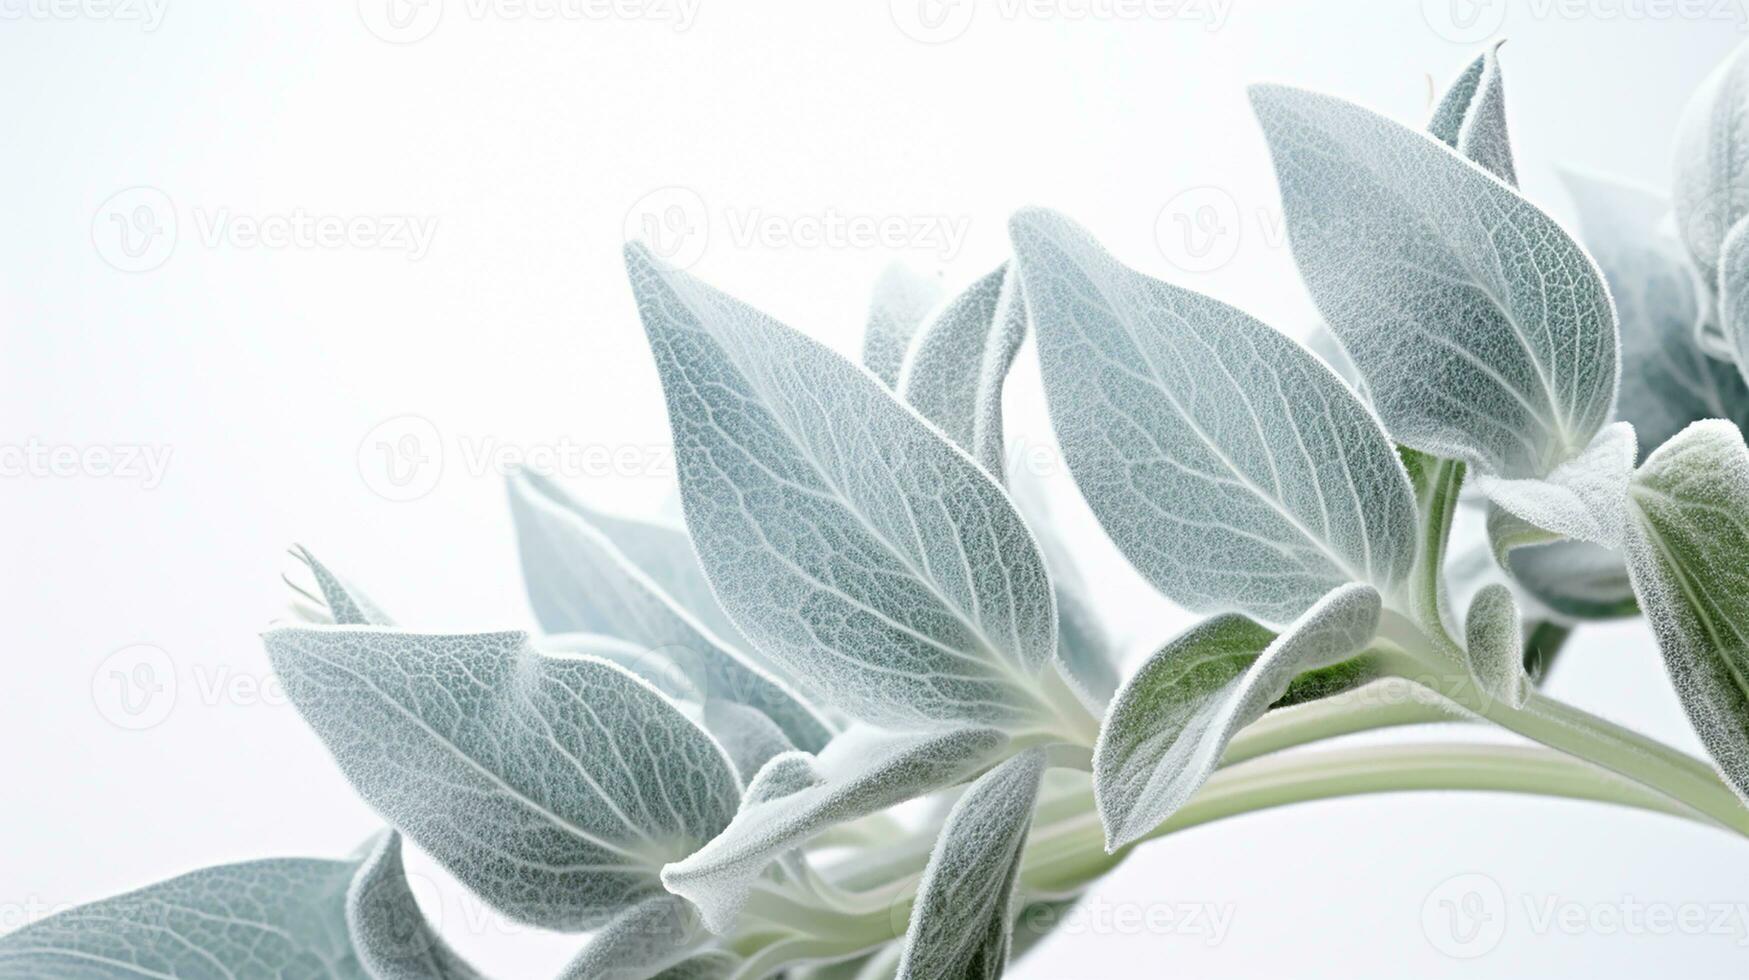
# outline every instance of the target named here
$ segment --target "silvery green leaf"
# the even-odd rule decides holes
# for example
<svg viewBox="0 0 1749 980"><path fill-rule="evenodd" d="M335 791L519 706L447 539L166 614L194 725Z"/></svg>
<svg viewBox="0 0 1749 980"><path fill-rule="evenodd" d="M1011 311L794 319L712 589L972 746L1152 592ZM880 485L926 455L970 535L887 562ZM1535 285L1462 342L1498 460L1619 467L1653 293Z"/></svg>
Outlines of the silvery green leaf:
<svg viewBox="0 0 1749 980"><path fill-rule="evenodd" d="M1521 618L1510 589L1497 583L1484 586L1470 604L1465 621L1466 647L1472 672L1481 688L1488 696L1517 708L1523 707L1528 697L1531 684L1523 668L1523 640Z"/></svg>
<svg viewBox="0 0 1749 980"><path fill-rule="evenodd" d="M657 870L714 836L732 817L740 800L738 779L720 747L653 687L621 668L594 657L540 653L523 633L430 635L361 627L276 628L264 636L269 656L290 700L326 744L363 798L482 898L514 920L554 929L579 930L597 926L625 907L662 890Z"/></svg>
<svg viewBox="0 0 1749 980"><path fill-rule="evenodd" d="M941 301L943 290L937 281L918 274L899 262L886 267L876 282L868 313L861 362L890 388L896 386L906 351L924 318Z"/></svg>
<svg viewBox="0 0 1749 980"><path fill-rule="evenodd" d="M1749 216L1737 223L1725 239L1721 250L1717 309L1719 321L1733 358L1742 376L1749 376Z"/></svg>
<svg viewBox="0 0 1749 980"><path fill-rule="evenodd" d="M1106 834L1107 849L1113 851L1146 835L1187 801L1214 770L1233 735L1263 714L1301 672L1333 665L1362 650L1374 636L1381 610L1380 595L1369 586L1350 584L1332 590L1277 636L1243 617L1229 614L1208 619L1154 653L1119 691L1105 719L1094 754L1093 768L1096 802Z"/></svg>
<svg viewBox="0 0 1749 980"><path fill-rule="evenodd" d="M418 907L408 883L402 860L400 835L392 830L381 834L372 844L345 898L345 915L352 942L367 974L376 980L482 980L483 976L452 950L433 930Z"/></svg>
<svg viewBox="0 0 1749 980"><path fill-rule="evenodd" d="M725 951L713 950L691 957L654 975L650 980L731 980L740 962L739 958Z"/></svg>
<svg viewBox="0 0 1749 980"><path fill-rule="evenodd" d="M1464 460L1484 472L1509 478L1541 476L1583 450L1611 416L1617 380L1616 330L1608 292L1592 260L1552 219L1504 183L1431 138L1342 100L1279 86L1254 86L1251 98L1274 156L1293 254L1320 310L1357 362L1387 428L1397 441L1436 456Z"/></svg>
<svg viewBox="0 0 1749 980"><path fill-rule="evenodd" d="M1617 310L1620 331L1621 378L1616 417L1633 424L1642 450L1649 453L1692 422L1705 418L1724 418L1749 425L1749 389L1734 365L1707 355L1695 343L1696 324L1706 319L1697 279L1673 230L1669 202L1653 192L1600 177L1563 172L1564 181L1577 207L1582 241L1602 268Z"/></svg>
<svg viewBox="0 0 1749 980"><path fill-rule="evenodd" d="M1557 538L1569 538L1609 547L1618 547L1625 532L1628 483L1632 475L1636 451L1635 432L1630 424L1618 421L1603 429L1583 453L1556 466L1545 478L1503 479L1482 472L1474 475L1474 486L1511 519L1490 517L1489 532L1497 553L1501 558L1514 547Z"/></svg>
<svg viewBox="0 0 1749 980"><path fill-rule="evenodd" d="M669 890L692 901L699 909L708 928L719 934L731 928L755 881L773 859L831 826L849 821L963 780L990 764L1008 741L1002 733L987 729L964 729L926 734L899 734L858 727L838 735L815 760L796 752L773 758L748 787L746 802L726 829L702 849L662 870L662 880Z"/></svg>
<svg viewBox="0 0 1749 980"><path fill-rule="evenodd" d="M906 357L896 388L902 398L999 479L1005 476L1001 396L1006 377L1027 331L1027 313L1016 276L1006 263L934 312L920 329Z"/></svg>
<svg viewBox="0 0 1749 980"><path fill-rule="evenodd" d="M287 582L314 606L321 608L314 621L346 625L351 624L392 625L390 618L360 591L316 560L309 550L300 545L294 545L290 553L305 567L316 587L316 594L311 594L305 587L294 582L288 577Z"/></svg>
<svg viewBox="0 0 1749 980"><path fill-rule="evenodd" d="M1197 611L1237 609L1273 622L1291 620L1336 585L1359 580L1391 590L1407 576L1415 555L1415 502L1403 467L1379 422L1342 381L1303 347L1235 308L1126 269L1072 222L1050 212L1028 209L1011 220L1011 231L1039 350L1051 417L1076 482L1101 523L1129 560L1171 600Z"/></svg>
<svg viewBox="0 0 1749 980"><path fill-rule="evenodd" d="M628 270L666 394L687 521L700 559L724 607L762 652L810 695L870 722L896 728L940 727L958 722L1032 727L1055 716L1033 683L1055 649L1056 615L1044 566L1025 526L997 482L868 374L814 341L682 273L659 266L641 245L627 247Z"/></svg>
<svg viewBox="0 0 1749 980"><path fill-rule="evenodd" d="M708 938L693 907L683 899L665 894L646 899L620 913L598 930L583 951L564 968L560 980L647 980L687 960L691 951Z"/></svg>
<svg viewBox="0 0 1749 980"><path fill-rule="evenodd" d="M1024 844L1031 825L1045 761L1043 749L1032 749L1015 756L981 776L954 805L932 851L913 904L898 973L899 980L929 980L933 978L997 978L1003 974L1009 955L1012 903Z"/></svg>
<svg viewBox="0 0 1749 980"><path fill-rule="evenodd" d="M728 645L744 653L753 654L716 599L684 528L677 492L667 504L674 510L673 522L637 520L613 514L591 506L553 480L525 468L511 476L513 518L518 507L518 481L524 492L544 499L554 507L570 513L607 539L623 558L649 578L664 595ZM537 606L537 617L545 611L561 621L580 612L563 606L569 598L559 589L539 587L544 596ZM538 587L530 583L531 594Z"/></svg>
<svg viewBox="0 0 1749 980"><path fill-rule="evenodd" d="M510 480L512 506L531 601L542 626L553 632L579 631L615 636L646 647L681 667L706 702L717 700L745 705L771 718L792 744L810 751L821 749L829 737L829 729L800 699L691 614L623 551L616 542L650 538L621 525L621 534L612 539L594 523L595 515L553 482L525 470Z"/></svg>
<svg viewBox="0 0 1749 980"><path fill-rule="evenodd" d="M1749 456L1740 429L1719 419L1695 422L1651 454L1638 471L1631 491L1634 515L1628 538L1629 567L1640 603L1653 628L1680 701L1717 767L1738 795L1749 802L1749 633L1749 490Z"/></svg>
<svg viewBox="0 0 1749 980"><path fill-rule="evenodd" d="M760 770L770 759L797 748L782 730L766 715L745 705L716 699L707 699L703 704L702 724L720 744L745 782Z"/></svg>
<svg viewBox="0 0 1749 980"><path fill-rule="evenodd" d="M1119 685L1118 646L1092 604L1089 584L1074 556L1063 540L1061 527L1040 480L1023 466L1011 466L1009 483L1015 504L1034 531L1051 578L1058 611L1057 665L1073 692L1098 717Z"/></svg>
<svg viewBox="0 0 1749 980"><path fill-rule="evenodd" d="M1598 620L1635 616L1639 610L1622 552L1579 541L1563 541L1545 545L1512 550L1507 559L1511 576L1523 589L1552 612L1565 619Z"/></svg>
<svg viewBox="0 0 1749 980"><path fill-rule="evenodd" d="M276 977L318 980L371 980L349 940L345 909L346 895L358 866L352 861L275 859L212 867L54 915L0 938L0 979L13 980L120 980L145 977L184 980L232 980L239 977Z"/></svg>
<svg viewBox="0 0 1749 980"><path fill-rule="evenodd" d="M1717 282L1721 247L1729 231L1749 213L1749 44L1744 44L1719 66L1691 97L1680 119L1676 140L1674 213L1685 244L1708 282Z"/></svg>
<svg viewBox="0 0 1749 980"><path fill-rule="evenodd" d="M1507 183L1517 185L1516 176L1505 112L1503 78L1498 58L1501 42L1497 42L1474 60L1447 91L1436 108L1427 128L1434 137Z"/></svg>

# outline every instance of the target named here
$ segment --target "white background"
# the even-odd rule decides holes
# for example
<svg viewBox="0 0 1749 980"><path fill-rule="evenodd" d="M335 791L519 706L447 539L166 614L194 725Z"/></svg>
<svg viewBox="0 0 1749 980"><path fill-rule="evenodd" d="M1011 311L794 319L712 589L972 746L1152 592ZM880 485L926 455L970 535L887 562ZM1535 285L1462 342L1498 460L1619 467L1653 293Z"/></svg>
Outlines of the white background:
<svg viewBox="0 0 1749 980"><path fill-rule="evenodd" d="M1282 80L1340 94L1419 125L1431 94L1477 50L1429 27L1452 22L1441 3L1239 1L1166 19L1006 15L994 0L978 4L962 35L929 45L904 34L913 4L703 1L685 31L659 6L643 16L558 21L452 0L428 37L398 45L372 34L376 6L170 1L155 29L103 4L54 8L0 0L4 148L0 152L0 444L153 448L172 455L159 485L125 476L29 474L0 479L0 926L208 864L271 855L341 855L378 825L271 684L257 633L286 608L282 553L295 540L359 582L405 624L431 628L529 626L500 476L477 452L575 445L626 451L616 468L592 456L563 476L592 500L644 515L663 508L665 418L618 254L646 193L677 185L705 208L698 273L846 352L857 347L869 283L894 257L960 285L1002 260L1005 215L1027 203L1064 209L1140 269L1219 295L1292 332L1313 318L1281 239L1272 172L1243 94L1249 80ZM1022 977L1291 975L1356 977L1742 975L1749 921L1722 935L1631 935L1599 918L1573 933L1533 927L1550 902L1584 909L1749 902L1749 845L1688 823L1596 806L1472 795L1373 797L1256 814L1151 845L1094 890L1105 906L1214 904L1233 916L1225 936L1086 928L1053 940L1014 972ZM1568 163L1665 186L1676 111L1702 75L1744 36L1736 2L1685 10L1600 1L1516 4L1502 26L1512 125L1527 193L1565 215L1553 167ZM1556 694L1685 746L1695 746L1641 623L1585 630L1551 683ZM757 214L794 230L827 213L970 224L958 252L741 240L735 226ZM296 214L437 222L428 251L416 259L392 247L260 247L236 236L240 226ZM547 976L578 943L496 924L443 882L444 930L501 977ZM1504 897L1505 936L1476 960L1446 957L1422 926L1452 875L1487 874ZM385 500L372 427L409 413L430 421L443 468L431 493L411 503ZM162 191L177 225L174 251L153 271L121 272L112 195L138 185ZM111 653L141 643L164 650L177 688L143 732L118 727ZM1156 219L1211 200L1227 203L1226 264L1206 273L1174 266L1155 238ZM1110 609L1138 649L1184 622L1111 570ZM1015 381L1013 437L1047 443L1028 353ZM1462 1L1490 28L1505 5Z"/></svg>

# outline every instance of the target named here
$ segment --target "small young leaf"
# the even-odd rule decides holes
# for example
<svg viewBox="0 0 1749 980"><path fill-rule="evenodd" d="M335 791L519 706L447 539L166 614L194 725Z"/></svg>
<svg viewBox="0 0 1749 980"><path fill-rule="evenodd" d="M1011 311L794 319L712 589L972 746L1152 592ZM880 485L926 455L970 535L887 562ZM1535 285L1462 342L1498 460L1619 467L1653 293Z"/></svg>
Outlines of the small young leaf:
<svg viewBox="0 0 1749 980"><path fill-rule="evenodd" d="M1498 42L1474 60L1441 99L1427 128L1433 136L1509 184L1517 183L1508 129L1506 123L1502 72L1498 60L1499 47L1503 42Z"/></svg>
<svg viewBox="0 0 1749 980"><path fill-rule="evenodd" d="M279 628L264 636L270 658L289 698L334 754L342 770L367 802L476 892L512 919L562 931L592 928L648 895L661 893L658 869L716 835L740 804L739 782L721 748L654 688L612 663L586 656L547 655L534 649L525 634L427 635L361 627Z"/></svg>
<svg viewBox="0 0 1749 980"><path fill-rule="evenodd" d="M220 980L242 977L315 977L337 980L372 980L355 955L348 934L345 906L347 893L359 866L355 862L306 859L275 859L212 867L51 916L0 938L0 978L7 980L117 980L137 977Z"/></svg>
<svg viewBox="0 0 1749 980"><path fill-rule="evenodd" d="M1017 278L1006 263L936 311L918 332L900 374L897 389L903 399L977 460L993 476L1001 480L1005 473L1001 401L1005 378L1026 334L1027 318Z"/></svg>
<svg viewBox="0 0 1749 980"><path fill-rule="evenodd" d="M1674 206L1677 222L1690 253L1709 283L1717 280L1721 248L1729 231L1749 213L1749 44L1743 44L1691 96L1679 123L1676 142Z"/></svg>
<svg viewBox="0 0 1749 980"><path fill-rule="evenodd" d="M1012 902L1023 848L1031 823L1044 766L1043 749L1033 749L1013 757L980 777L953 807L931 853L913 905L897 980L929 980L946 977L991 980L1003 974L1009 953Z"/></svg>
<svg viewBox="0 0 1749 980"><path fill-rule="evenodd" d="M460 957L433 931L418 907L407 881L402 860L400 835L392 830L381 834L371 846L345 897L345 917L358 958L374 980L483 980L483 976Z"/></svg>
<svg viewBox="0 0 1749 980"><path fill-rule="evenodd" d="M326 621L340 625L369 625L388 626L393 625L389 617L377 606L354 587L316 560L309 550L295 544L291 550L293 555L307 567L317 585Z"/></svg>
<svg viewBox="0 0 1749 980"><path fill-rule="evenodd" d="M639 245L626 250L632 283L665 389L688 525L700 558L724 607L766 656L812 696L867 721L893 728L938 728L959 723L1033 727L1050 714L1032 680L1053 656L1056 614L1042 560L1024 524L996 481L866 373L810 339L682 273L663 268Z"/></svg>
<svg viewBox="0 0 1749 980"><path fill-rule="evenodd" d="M1523 639L1520 615L1510 589L1497 582L1483 587L1471 602L1465 621L1466 644L1471 670L1480 687L1488 696L1518 708L1524 705L1529 695L1530 683L1523 669Z"/></svg>
<svg viewBox="0 0 1749 980"><path fill-rule="evenodd" d="M1374 635L1381 611L1380 595L1368 585L1343 585L1323 597L1278 636L1242 617L1228 614L1207 620L1154 653L1119 691L1105 719L1093 757L1095 799L1105 830L1108 850L1113 851L1144 836L1186 802L1212 773L1232 736L1264 713L1301 672L1338 663L1364 648Z"/></svg>
<svg viewBox="0 0 1749 980"><path fill-rule="evenodd" d="M919 326L931 309L941 301L943 290L936 281L918 274L902 264L894 263L886 268L876 282L867 318L861 362L889 388L896 386L905 354Z"/></svg>
<svg viewBox="0 0 1749 980"><path fill-rule="evenodd" d="M1365 375L1374 403L1395 440L1432 455L1463 460L1494 476L1539 477L1583 450L1611 416L1617 377L1616 331L1608 292L1592 260L1552 219L1495 177L1433 139L1343 100L1278 86L1255 86L1251 96L1275 160L1293 253L1318 307Z"/></svg>
<svg viewBox="0 0 1749 980"><path fill-rule="evenodd" d="M1378 421L1339 378L1301 346L1237 309L1125 268L1071 221L1049 212L1029 209L1013 217L1011 232L1038 343L1049 410L1072 473L1093 511L1124 554L1168 598L1197 611L1238 609L1275 623L1291 620L1333 587L1354 580L1389 590L1407 576L1415 554L1415 503L1403 467Z"/></svg>
<svg viewBox="0 0 1749 980"><path fill-rule="evenodd" d="M1688 717L1727 782L1749 803L1749 633L1749 479L1749 451L1738 428L1722 420L1696 422L1651 454L1639 470L1631 491L1634 516L1628 539L1629 565L1636 593L1658 639L1668 671Z"/></svg>
<svg viewBox="0 0 1749 980"><path fill-rule="evenodd" d="M755 880L773 859L833 825L855 819L963 780L991 763L1008 741L1002 733L986 729L964 729L932 734L897 734L858 727L838 735L814 761L797 752L773 758L748 787L747 800L723 833L695 853L662 869L662 880L669 890L697 904L708 928L719 934L731 928Z"/></svg>
<svg viewBox="0 0 1749 980"><path fill-rule="evenodd" d="M1719 319L1726 342L1741 376L1749 377L1749 216L1737 223L1724 241L1720 257L1718 311Z"/></svg>
<svg viewBox="0 0 1749 980"><path fill-rule="evenodd" d="M662 971L686 961L691 951L708 938L693 907L685 900L672 895L659 895L647 899L620 913L598 930L583 951L564 968L559 980L633 980L666 975Z"/></svg>
<svg viewBox="0 0 1749 980"><path fill-rule="evenodd" d="M1555 467L1545 478L1502 479L1478 472L1473 483L1505 516L1490 516L1489 531L1497 553L1504 564L1506 552L1517 546L1562 537L1617 548L1625 532L1628 483L1632 475L1636 449L1635 434L1630 424L1618 421L1601 431L1584 453Z"/></svg>
<svg viewBox="0 0 1749 980"><path fill-rule="evenodd" d="M1696 325L1705 319L1694 273L1670 226L1670 203L1652 192L1595 176L1564 172L1563 178L1577 207L1583 241L1603 271L1618 313L1621 351L1621 380L1616 416L1634 426L1642 453L1648 454L1692 422L1706 418L1724 418L1749 425L1749 388L1735 366L1704 354L1694 340Z"/></svg>
<svg viewBox="0 0 1749 980"><path fill-rule="evenodd" d="M650 540L622 523L620 537L612 539L595 524L595 514L550 480L524 470L510 479L512 507L531 601L543 627L555 633L584 632L617 637L662 653L687 673L704 699L744 705L772 719L792 745L812 752L821 749L831 735L828 728L798 697L751 663L744 653L707 628L616 545L616 540Z"/></svg>

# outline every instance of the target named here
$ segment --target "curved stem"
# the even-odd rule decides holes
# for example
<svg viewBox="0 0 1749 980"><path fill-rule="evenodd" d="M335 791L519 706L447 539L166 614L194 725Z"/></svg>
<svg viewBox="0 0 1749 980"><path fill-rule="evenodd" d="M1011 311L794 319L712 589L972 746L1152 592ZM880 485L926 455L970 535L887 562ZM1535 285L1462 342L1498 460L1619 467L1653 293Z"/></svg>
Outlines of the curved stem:
<svg viewBox="0 0 1749 980"><path fill-rule="evenodd" d="M1240 732L1229 744L1222 764L1231 765L1276 752L1335 737L1397 726L1461 721L1466 717L1446 706L1443 698L1430 698L1419 686L1396 676L1375 681L1345 693L1269 713Z"/></svg>
<svg viewBox="0 0 1749 980"><path fill-rule="evenodd" d="M1434 744L1373 746L1315 752L1296 757L1259 759L1221 769L1190 802L1142 839L1147 840L1252 811L1317 800L1376 793L1421 790L1472 790L1525 793L1606 802L1713 823L1690 807L1556 752L1529 746ZM915 883L911 881L880 908L854 915L803 908L768 892L756 893L748 909L802 933L764 946L747 962L769 971L798 960L846 956L904 935ZM1123 860L1134 845L1107 854L1097 814L1089 808L1076 816L1035 828L1024 855L1020 878L1029 894L1041 896L1073 893Z"/></svg>
<svg viewBox="0 0 1749 980"><path fill-rule="evenodd" d="M1425 637L1388 613L1382 632L1400 647L1375 653L1381 666L1506 729L1610 771L1695 809L1724 826L1749 836L1749 811L1707 764L1669 746L1533 690L1521 709L1489 696L1472 678L1467 666L1429 643Z"/></svg>
<svg viewBox="0 0 1749 980"><path fill-rule="evenodd" d="M1423 790L1469 790L1521 793L1605 802L1697 820L1713 825L1713 821L1683 804L1555 752L1530 746L1437 744L1379 746L1318 752L1292 758L1261 760L1219 771L1196 797L1141 840L1151 840L1195 826L1259 810L1303 802L1374 793ZM1048 894L1072 890L1113 868L1135 844L1111 854L1102 853L1103 831L1092 813L1073 827L1052 828L1052 839L1028 848L1021 878L1028 888Z"/></svg>

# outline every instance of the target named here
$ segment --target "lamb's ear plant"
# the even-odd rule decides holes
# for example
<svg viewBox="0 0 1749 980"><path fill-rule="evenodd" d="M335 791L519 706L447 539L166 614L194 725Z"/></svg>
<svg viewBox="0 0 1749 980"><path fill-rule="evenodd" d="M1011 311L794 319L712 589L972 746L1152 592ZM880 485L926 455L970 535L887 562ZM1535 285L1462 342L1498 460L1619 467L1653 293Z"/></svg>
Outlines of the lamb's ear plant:
<svg viewBox="0 0 1749 980"><path fill-rule="evenodd" d="M1013 217L1008 261L944 299L931 280L895 269L875 289L862 366L632 245L625 258L673 428L685 530L609 515L538 474L516 474L508 489L539 636L511 630L454 636L397 624L354 585L300 549L303 621L270 629L265 646L291 700L388 828L351 860L287 859L215 867L58 915L0 938L0 977L480 977L421 916L401 868L405 840L507 919L581 937L565 978L994 977L1040 938L1033 910L1058 911L1143 842L1248 811L1332 797L1407 789L1488 790L1576 798L1651 810L1749 835L1749 450L1745 447L1749 226L1736 191L1749 185L1749 90L1741 53L1696 98L1680 147L1675 203L1595 177L1570 176L1580 238L1518 190L1496 50L1465 70L1419 130L1326 95L1261 85L1252 98L1277 169L1292 251L1326 326L1311 350L1236 307L1123 265L1066 216L1030 208ZM1031 477L1004 456L1001 393L1024 337L1035 338L1049 413L1076 486L1119 552L1164 596L1207 619L1124 664L1080 557ZM1645 612L1710 764L1545 695L1528 672L1585 621ZM1441 741L1295 751L1350 732L1439 721L1499 725L1540 745ZM1452 540L1460 507L1475 508L1471 540Z"/></svg>

